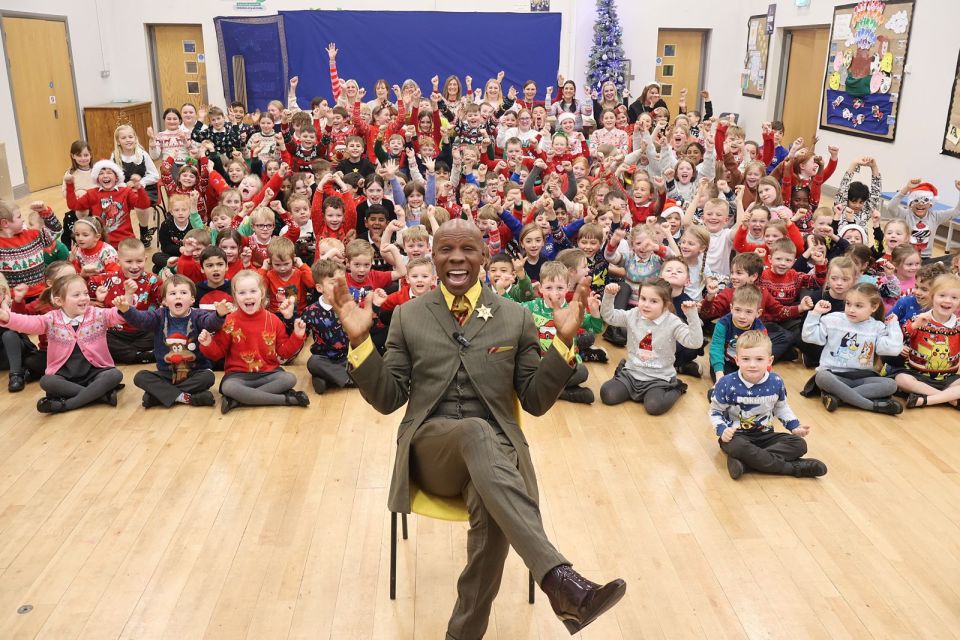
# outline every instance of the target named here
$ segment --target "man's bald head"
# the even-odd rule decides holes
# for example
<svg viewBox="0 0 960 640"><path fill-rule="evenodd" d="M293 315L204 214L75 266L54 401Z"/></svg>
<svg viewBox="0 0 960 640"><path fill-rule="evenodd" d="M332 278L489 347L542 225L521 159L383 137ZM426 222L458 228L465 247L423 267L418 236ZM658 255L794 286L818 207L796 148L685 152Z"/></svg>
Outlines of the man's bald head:
<svg viewBox="0 0 960 640"><path fill-rule="evenodd" d="M440 225L434 236L435 241L445 233L464 234L471 236L481 242L483 241L483 237L481 231L473 222L460 218L453 218Z"/></svg>
<svg viewBox="0 0 960 640"><path fill-rule="evenodd" d="M484 251L485 247L482 234L477 226L469 220L453 219L442 224L434 235L432 251L437 274L446 289L455 295L463 295L477 282L480 270L485 258Z"/></svg>

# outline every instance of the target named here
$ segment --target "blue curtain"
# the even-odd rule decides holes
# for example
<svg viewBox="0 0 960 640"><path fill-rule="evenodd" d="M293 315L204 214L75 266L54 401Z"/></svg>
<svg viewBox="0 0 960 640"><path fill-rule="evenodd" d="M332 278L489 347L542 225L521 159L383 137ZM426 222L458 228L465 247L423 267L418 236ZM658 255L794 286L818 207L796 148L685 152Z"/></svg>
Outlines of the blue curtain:
<svg viewBox="0 0 960 640"><path fill-rule="evenodd" d="M328 11L280 11L285 29L290 75L299 75L298 102L305 107L314 96L332 97L326 48L328 42L335 42L339 50L337 61L340 78L352 78L368 91L364 101L374 99L375 80L383 78L390 84L402 85L405 79L414 79L426 95L430 92L430 77L439 75L441 83L449 75L472 75L474 88L483 88L485 82L502 69L507 74L503 82L504 94L512 84L520 91L524 81L536 80L541 100L547 85L555 85L559 62L561 17L559 13L410 12ZM248 83L252 76L248 68Z"/></svg>
<svg viewBox="0 0 960 640"><path fill-rule="evenodd" d="M245 63L247 96L247 109L251 112L257 109L264 111L271 100L278 99L286 103L288 63L283 16L268 16L252 18L214 18L219 44L220 65L225 96L228 103L235 99L233 56L242 55Z"/></svg>

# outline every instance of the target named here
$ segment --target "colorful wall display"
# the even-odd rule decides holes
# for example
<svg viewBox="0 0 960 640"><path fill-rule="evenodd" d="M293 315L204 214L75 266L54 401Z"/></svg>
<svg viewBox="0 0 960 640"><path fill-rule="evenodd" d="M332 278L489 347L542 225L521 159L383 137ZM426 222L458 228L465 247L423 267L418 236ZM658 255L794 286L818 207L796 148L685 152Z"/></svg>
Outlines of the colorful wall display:
<svg viewBox="0 0 960 640"><path fill-rule="evenodd" d="M823 95L820 128L862 137L891 142L895 139L898 110L902 90L914 8L914 0L863 0L857 3L839 6L834 9Z"/></svg>
<svg viewBox="0 0 960 640"><path fill-rule="evenodd" d="M741 78L741 88L743 96L759 98L763 98L766 76L770 37L767 27L768 14L752 16L748 19L748 26L746 53Z"/></svg>

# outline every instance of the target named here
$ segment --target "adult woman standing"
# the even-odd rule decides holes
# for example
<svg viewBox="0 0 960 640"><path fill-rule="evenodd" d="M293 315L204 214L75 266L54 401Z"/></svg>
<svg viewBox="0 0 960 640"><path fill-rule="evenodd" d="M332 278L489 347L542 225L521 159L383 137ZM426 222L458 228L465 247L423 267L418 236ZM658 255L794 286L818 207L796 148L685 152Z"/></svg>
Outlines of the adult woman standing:
<svg viewBox="0 0 960 640"><path fill-rule="evenodd" d="M629 122L634 123L641 114L647 112L652 112L657 108L661 108L667 109L669 117L669 109L666 103L661 97L660 85L656 83L651 83L646 86L637 100L630 105L628 113Z"/></svg>

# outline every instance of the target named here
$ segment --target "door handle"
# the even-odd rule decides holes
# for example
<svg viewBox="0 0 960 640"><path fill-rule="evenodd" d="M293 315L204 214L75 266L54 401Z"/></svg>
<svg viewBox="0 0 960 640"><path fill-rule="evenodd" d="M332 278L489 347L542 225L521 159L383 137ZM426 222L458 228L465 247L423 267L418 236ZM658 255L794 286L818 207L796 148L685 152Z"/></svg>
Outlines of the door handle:
<svg viewBox="0 0 960 640"><path fill-rule="evenodd" d="M59 118L58 109L54 109L54 115L55 119L57 119Z"/></svg>

